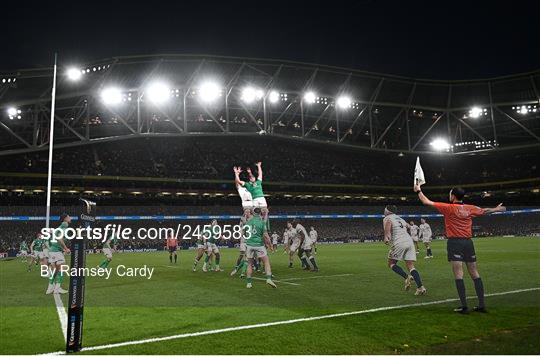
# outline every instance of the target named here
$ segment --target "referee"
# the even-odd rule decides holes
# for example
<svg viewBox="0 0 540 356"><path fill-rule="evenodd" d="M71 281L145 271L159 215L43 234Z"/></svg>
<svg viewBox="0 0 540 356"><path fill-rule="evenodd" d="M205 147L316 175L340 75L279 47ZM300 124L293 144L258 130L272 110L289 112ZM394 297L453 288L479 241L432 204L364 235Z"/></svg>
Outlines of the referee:
<svg viewBox="0 0 540 356"><path fill-rule="evenodd" d="M431 206L438 210L444 217L445 228L447 239L447 250L448 260L451 264L455 279L455 283L461 304L462 305L453 311L467 315L468 311L465 286L463 279L463 262L465 262L467 267L468 272L474 283L475 290L478 298L478 305L472 309L478 312L486 312L484 301L484 287L477 268L476 259L476 255L472 239L472 218L496 212L503 212L507 209L501 204L494 208L481 208L463 203L465 192L462 188L457 187L452 189L449 193L449 197L450 203L434 202L428 199L421 190L420 186L415 184L414 189L422 203L427 206Z"/></svg>

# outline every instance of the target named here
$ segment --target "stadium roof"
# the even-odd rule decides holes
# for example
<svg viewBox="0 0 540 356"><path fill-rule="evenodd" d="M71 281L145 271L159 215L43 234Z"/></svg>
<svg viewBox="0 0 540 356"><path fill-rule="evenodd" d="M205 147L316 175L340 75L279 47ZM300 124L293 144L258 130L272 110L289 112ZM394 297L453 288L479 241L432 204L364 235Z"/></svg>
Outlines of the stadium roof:
<svg viewBox="0 0 540 356"><path fill-rule="evenodd" d="M112 140L140 135L246 135L266 134L381 150L394 150L398 152L439 151L453 153L535 146L540 145L540 71L484 79L448 81L410 78L329 66L287 61L198 55L163 55L115 57L75 67L81 78L76 81L70 81L66 75L69 65L59 65L55 123L55 145L77 145L102 140ZM37 68L0 74L0 154L34 151L47 148L52 81L52 68Z"/></svg>

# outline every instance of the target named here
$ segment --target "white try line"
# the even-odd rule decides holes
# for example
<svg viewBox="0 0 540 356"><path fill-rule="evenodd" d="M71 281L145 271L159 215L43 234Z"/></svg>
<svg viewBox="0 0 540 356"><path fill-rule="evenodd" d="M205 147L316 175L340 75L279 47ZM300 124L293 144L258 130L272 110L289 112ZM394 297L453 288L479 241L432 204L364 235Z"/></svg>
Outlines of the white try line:
<svg viewBox="0 0 540 356"><path fill-rule="evenodd" d="M334 318L385 311L408 308L441 304L458 301L458 298L451 298L442 300L383 307L348 312L309 317L287 320L256 324L232 327L227 328L180 334L161 337L150 338L139 340L122 342L110 344L87 347L83 348L82 351L93 351L120 347L144 344L177 339L201 336L217 334L229 332L259 328L313 321ZM540 290L540 287L522 289L486 294L485 297L508 295ZM59 351L51 354L60 354L64 351ZM469 295L468 299L477 298Z"/></svg>
<svg viewBox="0 0 540 356"><path fill-rule="evenodd" d="M299 277L291 278L281 279L281 281L285 281L302 280L310 279L327 278L340 277L351 276L354 274L337 274L333 275L320 275L308 277Z"/></svg>
<svg viewBox="0 0 540 356"><path fill-rule="evenodd" d="M64 341L67 341L67 319L68 317L64 307L59 293L54 293L54 299L58 316L60 321L61 329L64 339Z"/></svg>
<svg viewBox="0 0 540 356"><path fill-rule="evenodd" d="M177 266L163 265L163 267L172 268L180 268Z"/></svg>
<svg viewBox="0 0 540 356"><path fill-rule="evenodd" d="M279 280L273 279L272 278L273 282L287 284L292 285L299 286L301 285L297 283L287 282L283 280ZM252 277L252 279L264 281L266 281L266 278L254 277Z"/></svg>

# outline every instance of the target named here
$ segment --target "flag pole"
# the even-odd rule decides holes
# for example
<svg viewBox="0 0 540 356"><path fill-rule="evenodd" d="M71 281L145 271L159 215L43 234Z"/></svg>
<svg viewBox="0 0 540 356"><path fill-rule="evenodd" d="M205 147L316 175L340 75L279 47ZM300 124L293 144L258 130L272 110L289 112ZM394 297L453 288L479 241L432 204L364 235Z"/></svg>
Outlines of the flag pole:
<svg viewBox="0 0 540 356"><path fill-rule="evenodd" d="M57 67L57 53L55 53L54 60L53 82L52 91L51 105L50 118L49 141L48 162L47 188L46 209L46 228L48 229L50 226L50 219L51 197L52 173L53 148L54 132L55 103L56 91Z"/></svg>

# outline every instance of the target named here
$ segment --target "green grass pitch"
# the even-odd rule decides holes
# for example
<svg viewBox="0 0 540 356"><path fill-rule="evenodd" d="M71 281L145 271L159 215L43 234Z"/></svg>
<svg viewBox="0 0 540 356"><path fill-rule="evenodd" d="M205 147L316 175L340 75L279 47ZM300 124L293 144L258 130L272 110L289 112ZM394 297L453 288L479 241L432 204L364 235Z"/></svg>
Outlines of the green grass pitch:
<svg viewBox="0 0 540 356"><path fill-rule="evenodd" d="M228 276L237 256L236 249L222 249L222 266L226 272L191 272L194 251L180 251L178 265L169 265L168 252L115 254L111 267L121 264L138 267L145 264L156 268L152 279L112 277L108 280L95 277L87 278L84 331L84 346L94 346L202 331L376 308L456 298L452 274L446 258L444 241L435 241L434 246L435 259L425 261L423 248L417 266L428 292L427 296L415 297L412 291L403 291L402 280L386 266L386 246L380 243L366 244L320 245L317 258L321 271L317 274L300 270L298 259L293 269L288 269L286 257L281 250L271 256L275 280L288 280L289 284L278 281L278 289L271 289L261 280L254 281L254 289L247 290L243 279ZM487 298L488 314L455 315L451 310L458 302L452 302L295 323L97 350L91 353L154 354L186 353L191 354L285 354L432 353L538 353L540 325L540 290ZM53 298L44 294L47 282L36 271L27 272L24 264L18 260L0 261L0 351L5 354L45 353L63 350L65 346ZM480 271L488 293L540 287L538 264L540 260L540 239L526 238L475 239ZM88 265L97 266L103 255L89 255ZM466 278L467 295L475 295L471 280ZM477 302L471 298L470 306ZM65 306L67 297L62 296Z"/></svg>

